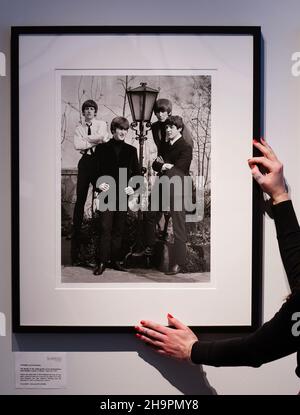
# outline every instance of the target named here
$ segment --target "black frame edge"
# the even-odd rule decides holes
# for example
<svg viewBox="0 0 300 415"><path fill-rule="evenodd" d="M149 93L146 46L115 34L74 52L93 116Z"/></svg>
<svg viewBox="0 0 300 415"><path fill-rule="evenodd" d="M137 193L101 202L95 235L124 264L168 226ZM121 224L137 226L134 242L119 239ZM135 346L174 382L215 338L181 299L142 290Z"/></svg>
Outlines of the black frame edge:
<svg viewBox="0 0 300 415"><path fill-rule="evenodd" d="M12 283L12 324L13 332L17 332L21 330L20 321L20 252L19 218L19 38L12 29L11 34L11 235L11 246L12 254L11 261ZM12 110L15 106L15 111ZM18 145L14 145L16 142Z"/></svg>
<svg viewBox="0 0 300 415"><path fill-rule="evenodd" d="M262 319L262 276L263 244L263 222L262 199L263 195L261 190L257 183L253 180L252 215L252 293L254 297L252 300L252 330L256 330L261 325ZM262 123L263 119L262 114L263 102L262 85L263 69L262 44L263 38L262 40L261 30L257 30L257 31L253 38L254 43L253 80L253 138L259 140L262 132ZM253 155L256 155L256 150L254 147Z"/></svg>

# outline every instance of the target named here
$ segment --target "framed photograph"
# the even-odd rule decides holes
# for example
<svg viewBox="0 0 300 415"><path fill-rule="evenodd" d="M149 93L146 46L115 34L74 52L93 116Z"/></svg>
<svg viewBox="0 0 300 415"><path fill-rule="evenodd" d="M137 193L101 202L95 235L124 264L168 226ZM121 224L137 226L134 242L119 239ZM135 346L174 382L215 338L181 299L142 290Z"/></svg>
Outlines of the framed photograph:
<svg viewBox="0 0 300 415"><path fill-rule="evenodd" d="M143 318L167 324L166 315L171 313L190 326L214 330L247 331L255 329L260 321L261 259L262 233L259 189L253 182L246 161L253 153L252 138L260 137L261 108L260 49L261 36L259 27L16 27L12 28L12 208L13 328L17 332L127 331ZM163 185L180 178L179 188L172 182L166 192ZM178 200L183 203L179 209L175 206Z"/></svg>

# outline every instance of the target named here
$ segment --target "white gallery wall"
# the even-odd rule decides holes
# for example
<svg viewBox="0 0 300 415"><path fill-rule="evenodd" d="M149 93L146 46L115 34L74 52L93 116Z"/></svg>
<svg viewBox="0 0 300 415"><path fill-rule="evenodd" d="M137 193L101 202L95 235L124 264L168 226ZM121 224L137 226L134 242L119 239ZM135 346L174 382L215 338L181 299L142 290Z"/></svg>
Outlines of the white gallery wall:
<svg viewBox="0 0 300 415"><path fill-rule="evenodd" d="M27 334L11 335L11 250L10 246L11 234L10 222L11 218L10 145L11 110L10 105L10 26L63 25L157 25L261 26L264 42L264 124L265 136L278 154L285 165L285 173L292 191L295 208L300 218L300 180L299 171L300 149L300 78L292 75L292 54L300 50L300 4L298 0L288 0L284 3L280 0L169 0L162 1L120 0L26 0L0 0L0 52L5 53L7 61L6 76L0 76L0 211L0 312L6 315L6 336L0 336L0 394L38 394L46 391L15 389L14 370L14 351L67 351L67 388L59 390L47 390L48 394L178 394L296 394L300 388L299 381L294 372L296 365L296 355L291 356L258 368L219 368L190 366L159 357L139 343L133 334ZM279 308L288 291L286 279L279 255L273 222L268 218L264 218L264 248L263 271L264 276L263 319L268 321ZM31 116L38 117L38 104ZM234 186L229 186L228 191L235 192Z"/></svg>

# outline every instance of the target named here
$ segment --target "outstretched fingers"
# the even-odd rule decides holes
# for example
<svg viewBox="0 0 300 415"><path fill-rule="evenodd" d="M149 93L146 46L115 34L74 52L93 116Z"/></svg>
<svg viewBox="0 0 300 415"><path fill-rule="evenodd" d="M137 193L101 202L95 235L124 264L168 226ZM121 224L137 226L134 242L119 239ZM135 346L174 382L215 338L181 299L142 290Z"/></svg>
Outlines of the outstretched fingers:
<svg viewBox="0 0 300 415"><path fill-rule="evenodd" d="M150 320L142 320L140 323L142 327L153 330L154 331L160 333L165 334L168 332L168 328L164 326L154 322Z"/></svg>
<svg viewBox="0 0 300 415"><path fill-rule="evenodd" d="M146 336L156 340L163 341L165 337L165 334L162 334L161 332L144 327L136 326L135 328L139 335L140 334L142 336Z"/></svg>
<svg viewBox="0 0 300 415"><path fill-rule="evenodd" d="M190 358L191 346L194 342L198 340L197 336L189 328L169 314L168 317L169 328L150 321L141 320L141 326L134 327L137 331L136 336L148 345L152 346L155 351L161 355L168 356L182 360L187 360Z"/></svg>
<svg viewBox="0 0 300 415"><path fill-rule="evenodd" d="M157 351L163 348L166 335L168 329L165 327L151 321L145 321L141 321L141 326L135 326L136 333L136 337L141 340L145 343L149 345L154 347L156 351Z"/></svg>

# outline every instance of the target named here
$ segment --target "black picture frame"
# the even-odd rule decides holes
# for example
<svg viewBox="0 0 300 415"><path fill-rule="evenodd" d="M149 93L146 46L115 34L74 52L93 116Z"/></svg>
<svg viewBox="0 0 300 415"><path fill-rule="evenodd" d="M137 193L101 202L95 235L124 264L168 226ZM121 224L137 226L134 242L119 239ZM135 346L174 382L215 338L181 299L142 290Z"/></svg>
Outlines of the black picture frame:
<svg viewBox="0 0 300 415"><path fill-rule="evenodd" d="M226 37L247 36L253 39L253 98L252 102L253 114L252 137L261 137L262 111L261 33L260 27L251 26L106 26L35 26L31 27L12 27L11 34L11 159L12 200L12 302L13 332L128 332L132 330L131 325L126 326L120 325L103 325L99 327L92 325L46 325L22 324L21 299L22 294L20 253L22 248L20 242L20 184L20 106L20 39L25 36L60 36L67 35L74 36L97 35L131 35L192 36L222 36ZM262 224L261 193L257 185L253 182L252 211L252 244L251 323L246 325L221 325L211 326L193 325L194 330L200 328L208 332L247 332L255 330L261 323L262 262Z"/></svg>

